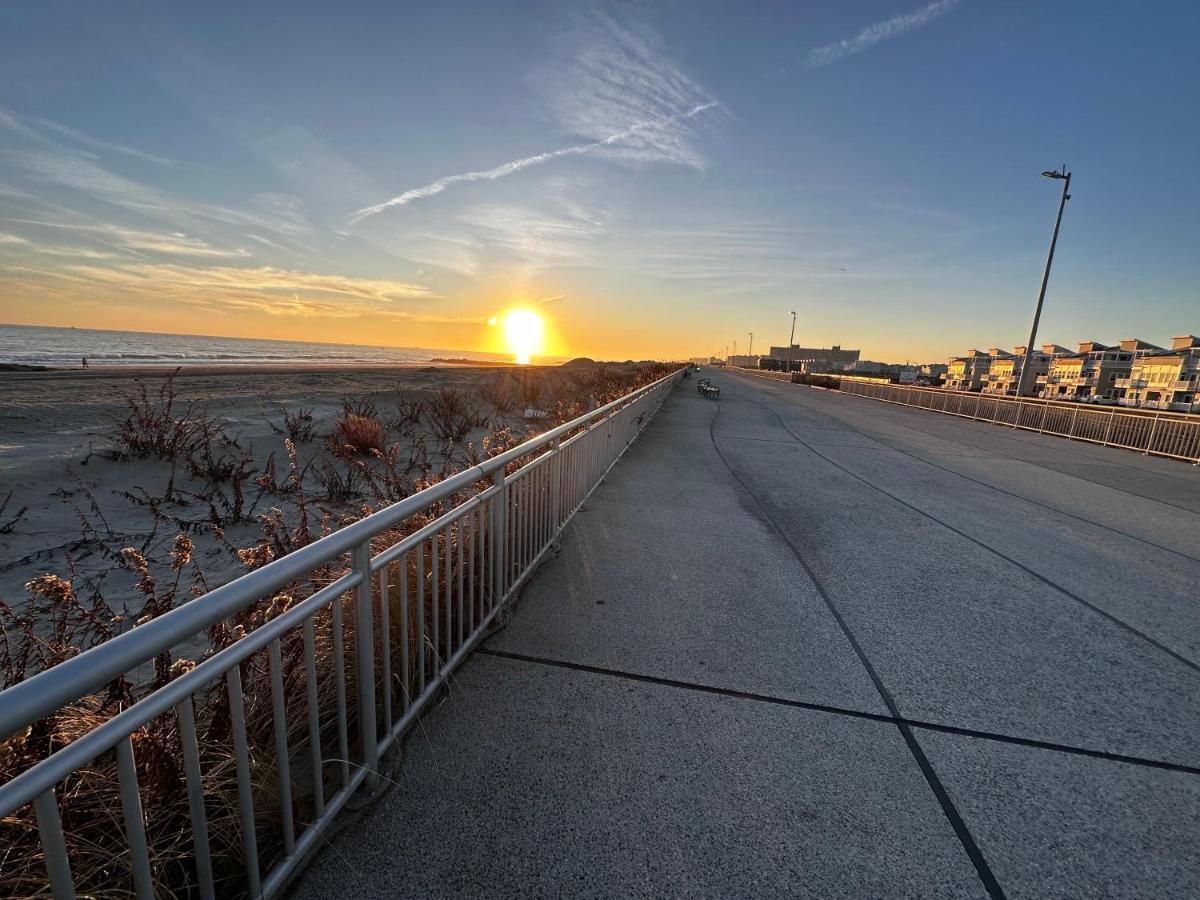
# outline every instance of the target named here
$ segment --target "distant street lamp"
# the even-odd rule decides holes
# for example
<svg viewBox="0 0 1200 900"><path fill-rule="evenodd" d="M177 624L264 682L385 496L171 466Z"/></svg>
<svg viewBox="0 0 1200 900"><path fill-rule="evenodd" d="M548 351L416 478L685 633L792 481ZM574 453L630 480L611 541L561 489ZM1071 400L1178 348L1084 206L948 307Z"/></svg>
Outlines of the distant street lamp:
<svg viewBox="0 0 1200 900"><path fill-rule="evenodd" d="M753 340L754 336L752 332L748 332L749 337L749 341L748 356L752 356Z"/></svg>
<svg viewBox="0 0 1200 900"><path fill-rule="evenodd" d="M737 344L736 340L733 340L732 344L733 348L733 356L736 356L736 344Z"/></svg>
<svg viewBox="0 0 1200 900"><path fill-rule="evenodd" d="M1030 374L1033 368L1030 362L1036 341L1039 322L1060 228L1066 201L1070 199L1069 190L1071 175L1064 165L1061 173L1056 171L1048 170L1041 174L1045 177L1063 181L1062 193L1039 294L1021 373L1018 384L1017 397L1025 396L1031 393L1033 388L1029 384Z"/></svg>
<svg viewBox="0 0 1200 900"><path fill-rule="evenodd" d="M797 314L795 311L791 311L792 321L788 345L788 372L792 372L793 362L792 364L794 332Z"/></svg>

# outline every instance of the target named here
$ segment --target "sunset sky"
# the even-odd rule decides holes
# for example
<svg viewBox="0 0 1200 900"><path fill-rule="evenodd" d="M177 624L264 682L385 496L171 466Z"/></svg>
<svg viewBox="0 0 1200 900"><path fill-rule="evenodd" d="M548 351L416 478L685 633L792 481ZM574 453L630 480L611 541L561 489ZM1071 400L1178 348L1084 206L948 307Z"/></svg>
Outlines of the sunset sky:
<svg viewBox="0 0 1200 900"><path fill-rule="evenodd" d="M1044 341L1165 339L1200 327L1200 120L1196 115L1200 8L1191 3L1016 2L883 0L759 3L672 2L640 3L67 3L5 2L0 20L0 322L491 350L500 337L487 320L519 306L545 317L548 354L614 358L711 354L754 331L756 349L786 342L793 308L799 344L861 347L866 358L928 361L970 348L1024 343L1059 193L1041 171L1067 163L1075 175L1041 332Z"/></svg>

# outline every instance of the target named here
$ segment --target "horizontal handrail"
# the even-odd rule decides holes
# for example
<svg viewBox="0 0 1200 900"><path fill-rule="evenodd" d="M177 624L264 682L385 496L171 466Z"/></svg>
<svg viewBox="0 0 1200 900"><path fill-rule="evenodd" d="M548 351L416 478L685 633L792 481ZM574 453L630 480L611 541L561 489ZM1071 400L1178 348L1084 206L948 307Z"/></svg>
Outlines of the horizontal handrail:
<svg viewBox="0 0 1200 900"><path fill-rule="evenodd" d="M671 374L525 442L359 520L186 603L5 690L0 708L0 742L63 706L89 694L154 657L157 653L186 641L220 621L302 577L318 567L353 550L357 546L448 497L469 488L530 453L661 386L679 373Z"/></svg>
<svg viewBox="0 0 1200 900"><path fill-rule="evenodd" d="M361 573L351 571L247 635L113 716L90 731L0 787L0 809L16 808L28 802L115 745L118 740L170 709L183 699L257 652L312 614L362 582Z"/></svg>

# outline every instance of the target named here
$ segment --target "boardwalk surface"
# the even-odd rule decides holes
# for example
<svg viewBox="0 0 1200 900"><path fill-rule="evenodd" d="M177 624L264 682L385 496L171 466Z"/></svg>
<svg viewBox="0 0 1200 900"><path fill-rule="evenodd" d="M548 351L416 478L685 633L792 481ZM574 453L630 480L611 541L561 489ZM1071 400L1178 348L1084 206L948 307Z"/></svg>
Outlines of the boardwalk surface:
<svg viewBox="0 0 1200 900"><path fill-rule="evenodd" d="M1187 465L741 375L714 375L722 400L708 403L684 383L566 531L561 552L530 582L512 623L461 669L448 698L411 735L395 789L331 843L296 887L297 897L488 896L831 896L1190 897L1200 893L1200 471Z"/></svg>

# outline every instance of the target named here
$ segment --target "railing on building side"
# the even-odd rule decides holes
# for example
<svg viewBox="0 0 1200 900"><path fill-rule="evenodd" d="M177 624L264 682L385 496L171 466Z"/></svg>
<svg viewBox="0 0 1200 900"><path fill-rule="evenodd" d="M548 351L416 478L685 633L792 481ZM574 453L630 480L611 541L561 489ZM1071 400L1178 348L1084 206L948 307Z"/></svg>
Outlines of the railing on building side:
<svg viewBox="0 0 1200 900"><path fill-rule="evenodd" d="M156 717L173 716L189 794L190 828L196 891L205 899L216 895L193 698L217 685L224 713L230 717L245 865L244 889L252 897L276 895L360 785L376 779L380 755L399 741L552 547L569 519L651 419L682 375L681 370L413 495L0 693L0 742L147 665L162 651L203 637L208 629L333 565L345 571L255 629L0 786L0 819L32 804L53 897L73 897L76 891L60 813L59 785L114 751L132 891L140 899L157 895L139 789L135 733ZM267 826L256 809L247 739L242 672L252 662L269 667L274 725L274 752L255 752L256 774L265 754L278 786L279 821ZM314 636L332 642L336 727L320 703ZM307 722L287 723L284 678L303 701ZM305 824L294 814L300 800L291 792L300 766L309 789ZM270 827L269 842L283 847L275 859L260 859L259 840ZM288 742L298 731L310 740L303 754ZM397 540L392 539L415 521L426 523Z"/></svg>
<svg viewBox="0 0 1200 900"><path fill-rule="evenodd" d="M1076 403L1057 403L1050 401L894 385L871 384L843 379L841 392L898 404L1054 435L1200 463L1200 416L1165 412L1135 412L1115 407L1097 407Z"/></svg>

